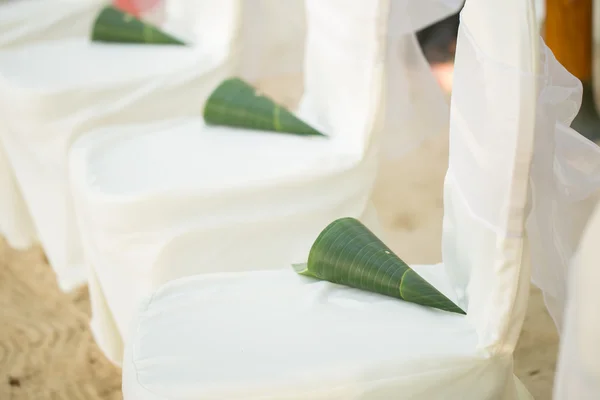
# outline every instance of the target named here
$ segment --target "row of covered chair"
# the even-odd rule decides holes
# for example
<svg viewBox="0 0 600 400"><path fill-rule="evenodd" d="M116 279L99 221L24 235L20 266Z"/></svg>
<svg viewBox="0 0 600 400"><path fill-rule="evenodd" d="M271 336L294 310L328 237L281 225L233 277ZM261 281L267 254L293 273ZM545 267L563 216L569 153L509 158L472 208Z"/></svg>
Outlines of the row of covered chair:
<svg viewBox="0 0 600 400"><path fill-rule="evenodd" d="M280 399L523 399L532 398L513 375L512 356L525 315L531 266L530 248L542 242L527 227L533 201L537 212L562 194L563 184L582 189L587 185L580 178L594 173L578 162L583 154L589 162L598 161L599 149L567 128L578 106L581 85L559 65L537 35L532 2L468 0L462 13L457 52L455 79L450 122L450 155L444 190L443 265L412 266L467 311L467 317L440 312L295 275L292 271L199 274L165 283L142 303L128 341L124 364L124 393L127 398ZM163 248L155 264L158 269L190 269L201 256L190 249L201 238L189 231ZM354 3L371 21L364 23L363 39L374 26L388 26L393 13L388 1ZM567 234L557 219L551 227L562 234L552 239L567 250L578 241L577 226ZM310 16L326 5L316 0L307 2L309 30L323 21ZM570 199L557 205L556 213L568 213L580 203ZM568 179L545 160L550 155L558 165L570 170ZM382 83L390 71L384 68L369 77ZM351 35L337 38L336 47L344 48ZM338 18L352 21L351 14L339 9ZM379 107L394 107L381 97L375 101ZM381 52L369 61L376 66L385 55ZM369 38L374 44L382 39L374 34ZM517 28L506 32L508 21ZM538 260L533 269L543 268Z"/></svg>
<svg viewBox="0 0 600 400"><path fill-rule="evenodd" d="M454 315L295 275L289 264L304 261L318 232L337 217L354 216L381 235L370 197L381 159L387 152L408 152L444 118L444 108L422 93L438 94L414 39L414 31L457 10L461 2L409 0L299 0L295 3L231 0L221 2L189 0L189 7L168 12L164 27L180 34L191 46L108 45L89 42L89 28L44 40L45 25L30 41L0 49L0 136L7 158L3 181L15 193L4 214L24 216L11 226L25 230L26 215L12 210L29 210L35 231L64 290L86 279L90 285L95 339L110 359L123 365L125 399L193 398L210 399L527 399L531 396L513 375L512 355L525 314L530 274L541 277L563 270L569 263L591 207L581 207L598 189L591 164L600 162L600 151L568 127L578 108L581 84L559 65L537 35L533 2L466 0L460 28L450 126L450 159L444 189L443 264L413 267L465 310L468 316ZM304 90L297 115L326 136L302 137L208 125L201 116L207 98L225 79L238 74L249 80L303 70ZM85 11L91 22L102 5L56 0L62 18ZM548 240L560 245L561 257L548 263ZM0 27L18 37L14 22ZM8 7L27 7L36 3L24 0ZM543 219L549 206L557 219ZM283 15L291 15L298 24L286 24ZM576 213L579 219L566 225L565 218ZM551 285L542 285L552 299Z"/></svg>
<svg viewBox="0 0 600 400"><path fill-rule="evenodd" d="M289 262L301 260L320 228L337 216L373 214L367 206L378 163L379 136L385 136L395 146L410 147L420 136L401 133L386 136L383 132L404 129L413 133L419 113L384 112L385 127L372 122L373 83L357 78L373 67L361 58L378 52L380 43L372 43L336 22L337 2L316 11L313 17L322 23L306 36L304 2L230 0L215 6L213 1L167 2L163 28L192 45L184 46L155 46L91 42L92 25L106 3L92 0L86 2L25 0L4 5L3 46L0 56L0 80L3 123L2 144L7 157L2 172L9 201L2 205L4 233L12 245L25 247L38 237L57 276L60 287L66 291L85 281L89 283L93 313L92 329L103 350L117 363L122 353L121 340L139 297L154 283L191 273L279 268ZM285 136L206 126L201 116L206 98L224 80L235 75L254 81L305 71L305 91L298 114L328 135L328 139ZM423 109L440 115L424 119L432 130L443 131L448 110L417 46L414 31L457 10L460 2L434 3L432 8L412 7L413 18L400 17L394 35L395 48L386 48L396 72L388 77L394 89L383 92L397 103L418 92ZM200 269L153 271L151 266L160 249L174 237L187 230L203 231L202 257ZM351 35L353 43L345 48L323 47L322 39L331 40L340 35ZM351 14L354 25L365 21L359 9ZM416 75L419 88L415 91L407 74ZM228 250L230 245L245 245L237 254ZM264 245L278 250L269 255L262 250ZM24 20L29 20L26 31L19 27ZM302 62L305 51L311 60ZM324 23L335 28L328 33Z"/></svg>
<svg viewBox="0 0 600 400"><path fill-rule="evenodd" d="M247 35L246 43L241 43L241 26L256 25L257 17L275 19L275 15L257 15L253 10L251 19L243 20L240 1L225 1L214 7L213 2L191 1L186 14L177 11L178 2L168 2L176 8L165 24L194 44L186 47L156 46L106 45L89 42L92 23L105 2L92 0L84 2L64 0L50 1L25 0L4 5L0 21L2 32L2 61L1 100L4 124L3 147L10 162L2 170L7 189L6 205L3 209L3 233L18 247L24 247L31 243L34 236L38 236L57 274L62 288L68 289L84 281L83 256L67 182L67 152L72 142L84 132L107 124L140 122L200 114L205 97L224 79L235 74L247 75L255 66L245 68L240 56L241 48L254 46L259 60L273 52L267 45L280 47L275 39L272 44ZM28 225L21 197L24 198L35 223L35 229ZM293 34L301 37L303 26L300 20ZM292 46L296 53L302 54L298 46ZM270 62L278 64L278 58L271 58ZM15 186L12 173L20 183Z"/></svg>

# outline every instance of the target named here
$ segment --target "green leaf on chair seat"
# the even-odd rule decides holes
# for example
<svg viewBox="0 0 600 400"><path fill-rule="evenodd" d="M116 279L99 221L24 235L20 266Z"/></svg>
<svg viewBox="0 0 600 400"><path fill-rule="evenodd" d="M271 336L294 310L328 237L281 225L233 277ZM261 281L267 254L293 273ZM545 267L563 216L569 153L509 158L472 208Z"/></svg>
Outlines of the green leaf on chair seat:
<svg viewBox="0 0 600 400"><path fill-rule="evenodd" d="M94 23L91 37L92 41L103 42L166 45L185 45L185 43L149 24L144 22L137 18L112 6L107 6L101 10Z"/></svg>
<svg viewBox="0 0 600 400"><path fill-rule="evenodd" d="M294 265L294 269L299 274L397 298L422 305L465 315L465 312L434 287L426 281L397 256L365 226L359 221L353 218L343 218L335 221L326 227L316 240L311 249L307 263Z"/></svg>
<svg viewBox="0 0 600 400"><path fill-rule="evenodd" d="M277 104L269 98L264 96L256 89L239 78L231 78L226 80L215 89L207 101L204 110L204 119L207 124L227 126L246 129L269 131L302 135L311 135L326 136L298 118L282 106Z"/></svg>

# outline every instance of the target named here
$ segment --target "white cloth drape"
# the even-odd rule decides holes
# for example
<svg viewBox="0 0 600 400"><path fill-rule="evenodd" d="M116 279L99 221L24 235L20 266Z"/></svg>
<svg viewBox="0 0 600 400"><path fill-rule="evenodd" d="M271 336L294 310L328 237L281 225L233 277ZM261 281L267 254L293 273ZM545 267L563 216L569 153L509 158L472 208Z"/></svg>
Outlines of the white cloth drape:
<svg viewBox="0 0 600 400"><path fill-rule="evenodd" d="M595 400L600 392L600 345L598 339L600 335L600 314L597 309L600 304L600 292L596 286L600 278L600 268L598 268L600 257L598 242L600 235L600 208L596 207L596 211L590 219L577 254L577 260L569 273L569 287L563 327L561 338L555 383L554 400Z"/></svg>

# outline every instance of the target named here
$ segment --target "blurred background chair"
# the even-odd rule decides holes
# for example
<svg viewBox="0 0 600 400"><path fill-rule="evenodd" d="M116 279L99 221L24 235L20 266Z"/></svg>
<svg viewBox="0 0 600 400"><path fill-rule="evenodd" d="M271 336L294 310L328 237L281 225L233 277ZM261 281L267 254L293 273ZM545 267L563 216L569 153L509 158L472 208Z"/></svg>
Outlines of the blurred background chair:
<svg viewBox="0 0 600 400"><path fill-rule="evenodd" d="M102 5L101 0L87 0L83 1L65 0L50 1L42 0L21 0L0 3L0 51L17 48L38 42L87 35L91 25ZM36 232L28 209L23 200L23 196L14 176L14 172L5 152L0 135L0 198L0 234L4 236L10 245L21 250L30 246L36 241Z"/></svg>
<svg viewBox="0 0 600 400"><path fill-rule="evenodd" d="M164 46L109 44L90 41L91 24L86 32L67 38L34 43L5 50L0 55L0 101L3 124L2 141L47 256L56 273L61 288L69 289L85 281L86 277L80 241L67 183L67 155L70 144L79 135L87 130L112 123L144 121L163 118L199 114L206 96L226 77L235 72L239 58L238 31L239 1L220 2L217 8L211 1L211 24L205 24L205 37L197 36L197 43L186 46Z"/></svg>

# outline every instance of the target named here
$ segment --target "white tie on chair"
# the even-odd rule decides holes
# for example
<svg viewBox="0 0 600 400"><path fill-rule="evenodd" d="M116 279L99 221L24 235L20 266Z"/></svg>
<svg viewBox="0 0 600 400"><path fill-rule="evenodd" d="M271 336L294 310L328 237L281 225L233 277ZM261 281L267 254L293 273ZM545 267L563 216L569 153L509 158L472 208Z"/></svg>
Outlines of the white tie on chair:
<svg viewBox="0 0 600 400"><path fill-rule="evenodd" d="M20 0L7 3L0 3L0 51L43 41L69 37L87 35L93 19L103 3L98 0L61 0L57 1L37 0ZM34 243L36 235L30 215L18 185L15 180L13 170L5 153L0 134L0 202L0 235L4 236L10 245L16 248L25 248Z"/></svg>
<svg viewBox="0 0 600 400"><path fill-rule="evenodd" d="M563 99L567 106L562 110L555 128L548 127L546 136L536 138L536 153L532 167L532 210L527 227L528 235L532 240L532 282L543 291L545 303L559 331L563 329L564 311L568 296L569 267L578 247L581 236L597 202L600 188L600 149L596 144L582 136L569 126L576 115L580 106L582 89L579 81L558 63L553 68L553 81L562 88L547 94L557 100Z"/></svg>
<svg viewBox="0 0 600 400"><path fill-rule="evenodd" d="M100 126L122 122L137 122L200 114L205 98L221 80L233 73L236 67L237 25L239 9L237 0L220 2L211 9L213 18L219 22L220 30L216 31L214 25L210 25L211 34L220 40L212 39L193 46L163 46L92 43L87 35L75 38L44 42L5 51L0 54L0 113L3 127L2 140L27 204L30 210L42 244L57 275L61 287L66 290L84 281L83 257L67 183L67 152L72 141L83 132Z"/></svg>
<svg viewBox="0 0 600 400"><path fill-rule="evenodd" d="M561 67L538 37L532 2L467 0L459 34L451 115L450 160L445 186L443 250L444 266L415 267L423 276L467 310L467 317L442 312L295 275L291 270L200 275L176 280L162 286L143 303L128 340L123 366L124 397L134 399L192 398L197 399L422 399L435 400L528 399L532 398L513 376L512 355L525 314L530 273L529 246L535 243L526 236L526 222L533 199L529 194L540 173L553 173L553 165L535 162L548 156L547 149L536 144L557 133L556 126L569 121L573 99L565 95L578 87L562 86L556 74ZM194 263L192 243L182 237L163 249L156 268L184 268L177 263ZM580 164L590 161L590 154L579 150ZM312 7L323 6L315 0L307 10L310 22ZM509 32L504 29L509 22L517 28ZM565 184L572 183L571 176L562 176Z"/></svg>
<svg viewBox="0 0 600 400"><path fill-rule="evenodd" d="M133 126L113 126L85 134L72 148L70 165L72 189L88 261L98 281L89 283L99 288L92 325L98 342L113 361L121 357L119 342L121 335L125 335L139 298L157 284L182 276L204 273L277 269L292 262L302 261L319 231L329 220L348 215L365 218L371 227L377 222L367 205L378 165L378 151L384 110L380 101L380 76L387 53L387 41L380 38L382 29L374 24L376 7L364 6L371 14L361 15L362 8L350 9L344 16L337 13L338 3L329 1L326 6L315 7L307 37L304 93L299 113L329 136L311 138L209 126L199 117ZM182 268L151 269L157 254L166 243L186 231L196 232L186 241L194 247L195 262ZM327 26L336 26L335 36L328 32Z"/></svg>

